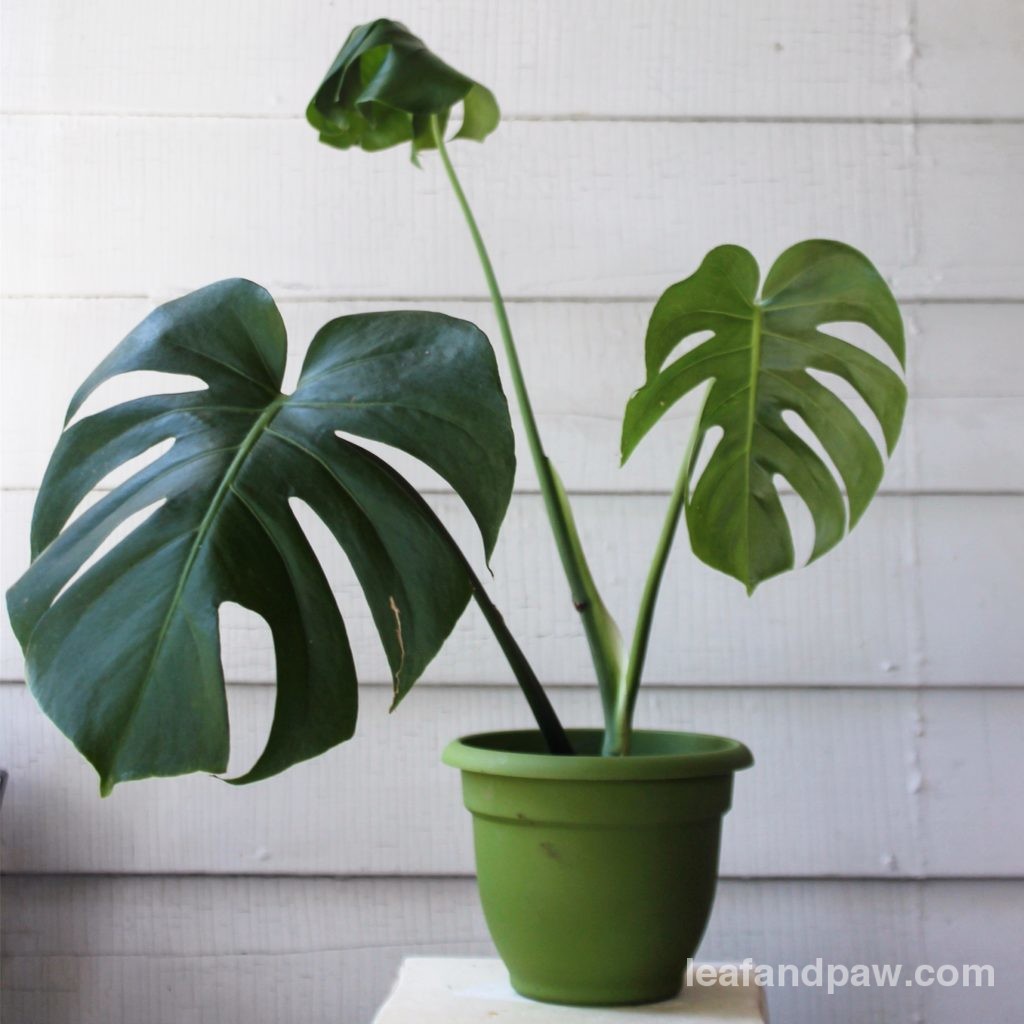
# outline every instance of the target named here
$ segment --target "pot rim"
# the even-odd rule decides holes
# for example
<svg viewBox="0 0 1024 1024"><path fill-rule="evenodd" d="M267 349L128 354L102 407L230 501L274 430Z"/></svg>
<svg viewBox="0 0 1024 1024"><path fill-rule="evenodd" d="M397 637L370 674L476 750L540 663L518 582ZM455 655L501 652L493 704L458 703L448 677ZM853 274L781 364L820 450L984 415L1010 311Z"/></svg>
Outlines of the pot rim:
<svg viewBox="0 0 1024 1024"><path fill-rule="evenodd" d="M749 767L755 762L748 748L737 740L713 734L666 730L633 730L634 746L681 746L678 752L636 753L621 758L592 755L555 755L528 749L542 746L541 734L535 730L500 730L466 735L449 743L441 756L445 764L471 773L521 778L572 781L622 781L667 780L721 776ZM601 729L567 729L576 747L579 741L600 748Z"/></svg>

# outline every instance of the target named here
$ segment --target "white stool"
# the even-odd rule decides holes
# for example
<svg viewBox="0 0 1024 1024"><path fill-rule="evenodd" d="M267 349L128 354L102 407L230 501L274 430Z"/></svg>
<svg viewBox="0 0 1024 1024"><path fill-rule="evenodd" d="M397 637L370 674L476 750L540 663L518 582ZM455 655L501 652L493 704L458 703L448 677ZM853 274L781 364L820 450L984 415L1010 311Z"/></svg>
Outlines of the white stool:
<svg viewBox="0 0 1024 1024"><path fill-rule="evenodd" d="M463 958L409 958L401 965L395 987L375 1018L374 1024L597 1024L634 1024L656 1018L668 1024L674 1020L685 1024L762 1024L767 1021L763 990L750 978L749 983L688 985L679 998L647 1006L606 1008L559 1006L531 1001L513 992L505 968L499 959ZM723 965L697 965L705 982L712 973L717 980Z"/></svg>

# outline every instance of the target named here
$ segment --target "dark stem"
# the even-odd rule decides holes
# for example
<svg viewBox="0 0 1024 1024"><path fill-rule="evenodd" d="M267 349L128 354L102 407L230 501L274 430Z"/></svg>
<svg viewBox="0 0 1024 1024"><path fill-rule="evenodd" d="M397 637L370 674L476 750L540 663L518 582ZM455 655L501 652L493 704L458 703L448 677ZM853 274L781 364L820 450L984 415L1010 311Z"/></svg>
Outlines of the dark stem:
<svg viewBox="0 0 1024 1024"><path fill-rule="evenodd" d="M473 596L504 653L535 718L549 750L553 754L570 755L574 753L571 743L546 693L514 637L509 630L501 613L486 594L478 578L469 569Z"/></svg>

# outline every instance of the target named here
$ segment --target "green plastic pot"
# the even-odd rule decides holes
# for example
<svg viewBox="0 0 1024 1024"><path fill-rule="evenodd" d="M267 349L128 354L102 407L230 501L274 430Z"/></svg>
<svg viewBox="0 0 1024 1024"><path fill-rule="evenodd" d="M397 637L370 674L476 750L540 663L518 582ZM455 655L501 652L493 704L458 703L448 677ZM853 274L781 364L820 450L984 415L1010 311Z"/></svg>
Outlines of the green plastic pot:
<svg viewBox="0 0 1024 1024"><path fill-rule="evenodd" d="M515 731L478 734L452 742L443 753L443 762L461 770L465 806L472 813L479 889L487 924L516 992L540 1001L578 1005L640 1004L673 998L681 990L686 960L694 955L710 915L717 877L722 816L730 807L733 773L754 763L748 748L735 740L704 734L658 731L635 731L630 757L601 757L599 730L569 730L576 757L547 755L539 732Z"/></svg>

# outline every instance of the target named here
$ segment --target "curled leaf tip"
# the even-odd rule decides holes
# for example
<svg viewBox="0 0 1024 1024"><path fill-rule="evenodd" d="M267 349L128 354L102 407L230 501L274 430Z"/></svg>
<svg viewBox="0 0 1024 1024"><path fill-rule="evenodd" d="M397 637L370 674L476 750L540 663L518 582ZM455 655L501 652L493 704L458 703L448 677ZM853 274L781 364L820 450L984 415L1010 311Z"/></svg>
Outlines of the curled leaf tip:
<svg viewBox="0 0 1024 1024"><path fill-rule="evenodd" d="M444 128L455 106L462 103L462 124L455 137L481 141L496 128L501 117L497 103L490 90L447 65L401 23L383 18L353 29L308 106L306 116L324 144L343 149L358 147L370 153L410 141L414 165L420 150L435 147L430 118L437 117Z"/></svg>

